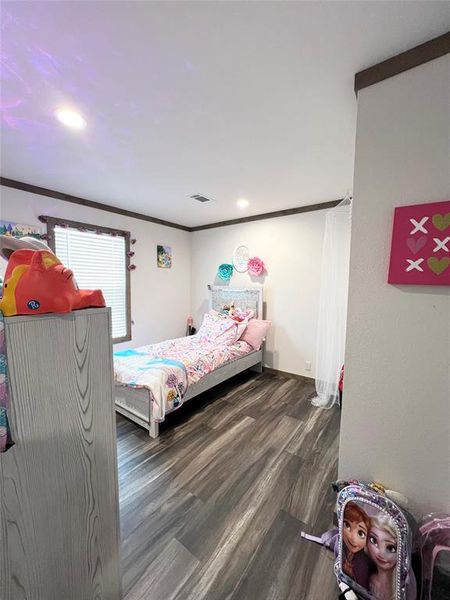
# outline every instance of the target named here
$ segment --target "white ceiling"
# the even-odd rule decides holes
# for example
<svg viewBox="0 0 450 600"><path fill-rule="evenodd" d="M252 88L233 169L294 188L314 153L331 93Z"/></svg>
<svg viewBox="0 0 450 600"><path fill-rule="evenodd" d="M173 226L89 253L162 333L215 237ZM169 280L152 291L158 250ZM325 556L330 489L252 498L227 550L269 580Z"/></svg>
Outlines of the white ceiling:
<svg viewBox="0 0 450 600"><path fill-rule="evenodd" d="M343 196L352 186L356 107L353 85L353 73L447 31L450 23L449 2L146 2L102 1L48 2L2 2L2 175L11 178L191 226L329 200ZM85 116L89 125L81 133L66 129L55 120L53 110L63 105L77 107ZM217 200L213 205L200 205L187 196L199 192ZM251 204L244 212L236 208L236 198L246 196Z"/></svg>

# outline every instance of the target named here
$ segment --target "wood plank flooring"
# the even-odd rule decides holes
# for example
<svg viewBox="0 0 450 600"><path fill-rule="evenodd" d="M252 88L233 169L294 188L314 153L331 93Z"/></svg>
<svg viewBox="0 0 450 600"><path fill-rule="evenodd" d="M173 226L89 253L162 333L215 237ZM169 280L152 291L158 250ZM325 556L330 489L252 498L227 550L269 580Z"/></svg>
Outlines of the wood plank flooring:
<svg viewBox="0 0 450 600"><path fill-rule="evenodd" d="M247 372L188 402L161 426L159 440L151 440L144 430L118 415L118 450L122 543L123 595L126 600L334 600L338 595L333 572L333 559L331 553L300 537L301 531L319 534L331 526L335 498L329 484L337 477L339 414L337 407L328 411L314 408L309 401L315 391L312 382L264 373L259 375Z"/></svg>

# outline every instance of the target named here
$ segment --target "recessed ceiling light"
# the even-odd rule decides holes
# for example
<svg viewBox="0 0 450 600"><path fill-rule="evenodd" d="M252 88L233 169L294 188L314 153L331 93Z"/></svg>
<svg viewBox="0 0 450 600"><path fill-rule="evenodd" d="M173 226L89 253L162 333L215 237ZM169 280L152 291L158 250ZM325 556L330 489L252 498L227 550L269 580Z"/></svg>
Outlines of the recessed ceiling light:
<svg viewBox="0 0 450 600"><path fill-rule="evenodd" d="M87 123L83 116L79 113L70 109L62 108L55 111L56 118L63 124L73 129L83 129L86 127Z"/></svg>
<svg viewBox="0 0 450 600"><path fill-rule="evenodd" d="M237 200L237 205L240 209L244 209L248 207L249 203L249 201L245 198L241 198Z"/></svg>

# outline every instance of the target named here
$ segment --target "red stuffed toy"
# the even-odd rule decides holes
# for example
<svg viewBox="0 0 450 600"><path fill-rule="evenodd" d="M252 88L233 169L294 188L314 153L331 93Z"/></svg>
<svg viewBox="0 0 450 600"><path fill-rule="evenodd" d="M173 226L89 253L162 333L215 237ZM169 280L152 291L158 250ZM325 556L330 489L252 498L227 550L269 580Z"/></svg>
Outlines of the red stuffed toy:
<svg viewBox="0 0 450 600"><path fill-rule="evenodd" d="M0 309L5 316L51 313L66 313L79 309L91 307L105 307L105 301L101 290L79 290L71 270L65 267L51 251L45 250L19 249L15 251L10 255L4 278L3 297L0 302Z"/></svg>

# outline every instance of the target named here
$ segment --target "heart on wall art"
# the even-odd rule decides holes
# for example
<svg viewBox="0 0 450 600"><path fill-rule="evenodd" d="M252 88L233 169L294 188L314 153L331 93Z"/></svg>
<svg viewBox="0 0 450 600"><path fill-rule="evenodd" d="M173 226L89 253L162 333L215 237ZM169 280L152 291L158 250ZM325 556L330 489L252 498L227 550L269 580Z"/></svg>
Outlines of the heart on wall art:
<svg viewBox="0 0 450 600"><path fill-rule="evenodd" d="M388 284L435 285L450 285L450 200L437 202L396 207L394 216Z"/></svg>

